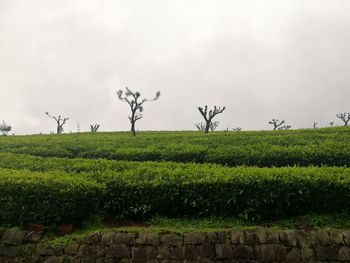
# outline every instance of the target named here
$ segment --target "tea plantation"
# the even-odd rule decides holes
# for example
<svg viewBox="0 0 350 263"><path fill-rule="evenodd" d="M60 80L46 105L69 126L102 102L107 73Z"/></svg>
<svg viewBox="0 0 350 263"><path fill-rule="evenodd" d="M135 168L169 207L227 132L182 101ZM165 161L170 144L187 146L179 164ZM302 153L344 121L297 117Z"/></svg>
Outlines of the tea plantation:
<svg viewBox="0 0 350 263"><path fill-rule="evenodd" d="M170 218L202 218L216 216L224 218L238 217L258 222L285 219L301 215L328 213L350 213L350 129L346 127L336 128L281 131L231 132L215 132L207 134L196 132L141 132L135 137L123 132L111 133L81 133L56 135L8 136L0 137L0 226L21 226L31 223L50 225L67 224L78 225L92 217L146 220L155 216L164 216Z"/></svg>

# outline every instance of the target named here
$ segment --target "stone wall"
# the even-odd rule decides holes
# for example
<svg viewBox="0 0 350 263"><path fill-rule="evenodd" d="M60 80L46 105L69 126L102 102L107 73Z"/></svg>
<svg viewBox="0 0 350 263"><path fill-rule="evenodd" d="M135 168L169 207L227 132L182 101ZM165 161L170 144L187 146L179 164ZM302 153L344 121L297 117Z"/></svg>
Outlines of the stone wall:
<svg viewBox="0 0 350 263"><path fill-rule="evenodd" d="M261 228L251 230L238 230L204 233L186 233L182 234L168 233L146 233L96 232L82 238L73 240L66 244L43 243L39 241L40 237L37 233L20 231L15 229L10 229L0 234L0 262L81 262L85 263L114 262L126 262L188 263L201 262L205 263L214 262L338 262L350 262L350 231L312 231L308 232L292 230L288 231L278 231Z"/></svg>

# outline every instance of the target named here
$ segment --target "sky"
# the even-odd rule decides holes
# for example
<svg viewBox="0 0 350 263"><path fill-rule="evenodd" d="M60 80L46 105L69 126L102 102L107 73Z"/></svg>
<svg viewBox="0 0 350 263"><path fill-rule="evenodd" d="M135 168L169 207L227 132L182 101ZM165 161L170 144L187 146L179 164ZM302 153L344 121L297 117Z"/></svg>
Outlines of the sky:
<svg viewBox="0 0 350 263"><path fill-rule="evenodd" d="M151 99L159 89L161 93L159 100L145 104L143 117L136 125L138 130L195 130L194 124L203 121L197 106L226 106L226 110L215 119L220 122L219 129L240 127L244 130L263 130L272 128L267 122L273 118L283 119L294 128L309 128L315 120L321 127L328 126L331 121L341 124L335 115L340 112L350 112L350 1L346 0L113 0L30 0L0 0L0 121L4 120L13 127L13 133L20 134L49 133L55 130L55 121L46 116L45 112L70 118L65 127L65 132L76 132L79 123L80 131L88 131L90 124L100 123L102 131L122 131L130 129L128 105L118 100L116 92L127 87L134 91L139 91L143 97Z"/></svg>

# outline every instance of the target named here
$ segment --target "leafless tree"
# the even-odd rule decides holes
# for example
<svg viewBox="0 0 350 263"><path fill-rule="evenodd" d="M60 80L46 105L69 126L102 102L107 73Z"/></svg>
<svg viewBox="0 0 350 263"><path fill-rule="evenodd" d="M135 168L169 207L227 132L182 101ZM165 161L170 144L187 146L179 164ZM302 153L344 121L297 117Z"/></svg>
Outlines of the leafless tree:
<svg viewBox="0 0 350 263"><path fill-rule="evenodd" d="M233 128L232 130L238 132L242 130L241 127L235 127L237 128Z"/></svg>
<svg viewBox="0 0 350 263"><path fill-rule="evenodd" d="M99 124L93 124L95 125L91 124L90 125L90 131L93 132L97 132L100 126Z"/></svg>
<svg viewBox="0 0 350 263"><path fill-rule="evenodd" d="M141 95L140 92L132 92L127 86L126 89L125 93L121 90L117 91L118 98L123 102L126 102L130 107L131 112L131 116L128 117L130 121L131 125L131 131L133 135L136 135L135 124L135 123L143 117L142 113L144 109L143 104L146 102L155 101L159 99L160 95L160 91L157 91L155 97L151 100L144 98L141 99Z"/></svg>
<svg viewBox="0 0 350 263"><path fill-rule="evenodd" d="M316 122L313 123L313 128L316 129L318 127L318 123Z"/></svg>
<svg viewBox="0 0 350 263"><path fill-rule="evenodd" d="M291 125L286 125L278 127L278 130L290 130L291 129Z"/></svg>
<svg viewBox="0 0 350 263"><path fill-rule="evenodd" d="M350 119L350 112L346 113L340 113L335 116L340 119L344 122L344 126L348 126Z"/></svg>
<svg viewBox="0 0 350 263"><path fill-rule="evenodd" d="M12 127L6 124L4 120L2 124L0 124L0 131L3 136L6 136L12 129Z"/></svg>
<svg viewBox="0 0 350 263"><path fill-rule="evenodd" d="M280 121L277 119L271 119L273 120L269 121L270 122L268 123L273 125L273 130L276 130L285 123L285 120Z"/></svg>
<svg viewBox="0 0 350 263"><path fill-rule="evenodd" d="M214 106L214 109L208 111L208 108L206 104L204 108L200 107L198 107L199 112L200 112L203 117L205 121L205 125L204 132L207 133L211 130L211 127L215 127L213 125L213 118L217 115L221 113L225 110L225 107L218 107ZM218 123L217 124L215 128L217 127Z"/></svg>
<svg viewBox="0 0 350 263"><path fill-rule="evenodd" d="M334 127L334 121L332 121L329 123L331 127Z"/></svg>
<svg viewBox="0 0 350 263"><path fill-rule="evenodd" d="M68 122L69 118L70 117L64 117L64 118L60 115L57 117L52 115L48 112L44 113L49 117L55 120L57 125L56 131L58 135L59 134L63 133L64 130L63 127L67 120Z"/></svg>
<svg viewBox="0 0 350 263"><path fill-rule="evenodd" d="M206 125L207 124L200 122L202 123L198 123L194 124L199 131L205 131ZM216 130L217 126L218 128L219 122L220 121L213 121L215 122L211 122L209 128L210 131L212 131Z"/></svg>

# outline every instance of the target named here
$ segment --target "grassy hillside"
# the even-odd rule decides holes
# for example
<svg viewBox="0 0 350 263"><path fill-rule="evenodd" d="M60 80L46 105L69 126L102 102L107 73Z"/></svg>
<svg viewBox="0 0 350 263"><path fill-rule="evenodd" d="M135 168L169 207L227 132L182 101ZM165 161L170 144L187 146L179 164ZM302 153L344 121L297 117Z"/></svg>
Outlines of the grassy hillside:
<svg viewBox="0 0 350 263"><path fill-rule="evenodd" d="M237 218L251 220L256 222L286 219L301 215L327 213L350 213L350 167L350 129L344 128L287 131L233 132L215 132L207 135L197 132L143 132L134 137L127 133L87 133L56 135L10 136L0 138L0 225L24 225L28 223L43 223L49 225L65 223L79 224L92 217L134 219L145 220L160 216L172 218Z"/></svg>
<svg viewBox="0 0 350 263"><path fill-rule="evenodd" d="M6 137L0 137L0 152L21 153L44 157L93 158L103 158L111 160L156 161L190 162L205 163L214 163L231 166L242 165L251 165L263 167L295 165L306 166L311 165L348 166L350 162L350 129L346 127L315 129L284 131L221 132L215 132L208 134L196 132L141 132L135 137L126 132L108 133L82 133L58 135L41 135Z"/></svg>

